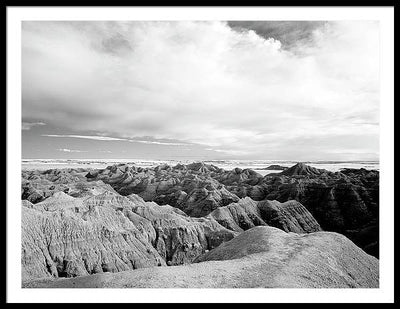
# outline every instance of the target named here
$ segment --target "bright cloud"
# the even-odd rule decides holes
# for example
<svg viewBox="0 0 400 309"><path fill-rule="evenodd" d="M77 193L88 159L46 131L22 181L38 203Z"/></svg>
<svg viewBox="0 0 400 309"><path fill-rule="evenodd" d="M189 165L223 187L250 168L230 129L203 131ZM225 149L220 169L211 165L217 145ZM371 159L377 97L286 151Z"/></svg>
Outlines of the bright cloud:
<svg viewBox="0 0 400 309"><path fill-rule="evenodd" d="M159 145L178 146L183 145L189 145L186 143L187 144L182 143L164 142L157 141L143 140L138 140L122 138L118 138L105 136L94 136L72 135L66 135L46 134L42 134L42 136L49 137L73 138L83 139L87 139L101 141L124 141L136 143L150 144Z"/></svg>
<svg viewBox="0 0 400 309"><path fill-rule="evenodd" d="M64 148L57 149L58 151L65 152L79 153L84 152L88 152L86 151L76 150Z"/></svg>
<svg viewBox="0 0 400 309"><path fill-rule="evenodd" d="M22 122L22 124L21 129L24 130L30 130L32 127L37 126L41 126L46 125L45 123L41 122L36 122L32 123L26 122Z"/></svg>
<svg viewBox="0 0 400 309"><path fill-rule="evenodd" d="M178 143L162 142L153 141L139 140L130 140L128 141L133 142L147 144L164 145L172 146L176 146L187 145L187 142L186 144L182 143Z"/></svg>
<svg viewBox="0 0 400 309"><path fill-rule="evenodd" d="M78 132L100 132L119 137L67 135L72 137L102 140L129 140L163 145L165 139L205 145L214 149L256 158L283 159L324 159L336 153L379 154L379 24L375 22L330 22L321 24L307 34L307 39L291 45L291 50L284 49L278 38L261 36L252 30L230 28L227 22L23 22L22 63L23 117L38 119ZM148 136L155 140L143 140L142 136Z"/></svg>
<svg viewBox="0 0 400 309"><path fill-rule="evenodd" d="M91 136L73 135L62 135L48 134L44 134L41 136L52 137L71 138L87 139L103 141L127 141L127 139L116 138L112 137L102 136Z"/></svg>

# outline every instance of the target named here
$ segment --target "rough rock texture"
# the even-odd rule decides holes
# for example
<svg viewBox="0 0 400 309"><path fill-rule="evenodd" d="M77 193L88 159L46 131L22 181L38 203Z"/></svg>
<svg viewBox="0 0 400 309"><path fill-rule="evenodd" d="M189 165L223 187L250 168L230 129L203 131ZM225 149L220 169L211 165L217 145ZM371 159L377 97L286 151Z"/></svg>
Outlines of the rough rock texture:
<svg viewBox="0 0 400 309"><path fill-rule="evenodd" d="M235 187L231 186L227 187L228 190L240 197L248 196L255 200L277 200L281 202L292 200L298 201L307 208L320 225L323 230L338 232L345 235L369 253L379 257L379 232L379 171L370 171L363 169L345 169L335 173L320 169L313 168L304 164L300 163L278 174L266 175L255 187L244 184ZM363 237L367 229L369 237Z"/></svg>
<svg viewBox="0 0 400 309"><path fill-rule="evenodd" d="M279 165L274 164L272 165L271 165L264 169L267 170L285 170L289 168Z"/></svg>
<svg viewBox="0 0 400 309"><path fill-rule="evenodd" d="M217 246L222 242L232 239L236 234L220 225L211 218L191 218L178 209L168 206L160 206L154 203L147 203L135 195L124 197L112 191L105 191L97 195L75 198L59 191L41 202L34 204L26 200L22 202L22 272L23 281L46 277L72 277L104 272L115 272L146 267L189 263L200 254Z"/></svg>
<svg viewBox="0 0 400 309"><path fill-rule="evenodd" d="M143 168L122 164L110 166L101 170L70 169L39 171L27 171L22 173L22 198L36 204L48 198L56 192L62 191L73 197L86 197L95 196L107 191L117 192L127 197L132 194L137 194L145 200L155 202L160 205L170 205L178 208L188 215L194 217L204 217L221 207L236 203L242 198L249 197L256 201L276 200L282 203L292 200L298 201L311 213L323 230L339 232L345 235L366 251L379 257L379 171L360 169L345 169L334 173L299 163L281 173L263 176L249 169L236 168L230 171L223 170L215 166L202 163L191 163L193 164L170 166L165 164L152 168ZM260 225L250 217L243 222L254 222L248 226Z"/></svg>
<svg viewBox="0 0 400 309"><path fill-rule="evenodd" d="M144 236L126 216L121 212L108 207L89 207L75 208L75 200L64 204L66 208L62 208L62 203L57 204L58 209L44 210L22 207L22 277L23 281L49 276L60 277L80 276L107 271L120 271L150 266L165 265L165 262Z"/></svg>
<svg viewBox="0 0 400 309"><path fill-rule="evenodd" d="M224 243L213 250L199 257L195 264L168 267L146 268L112 274L99 274L69 279L49 280L40 280L24 283L25 288L275 288L379 288L379 277L378 260L364 252L343 235L330 232L319 232L300 235L293 233L288 233L276 228L259 226L246 231L230 241Z"/></svg>
<svg viewBox="0 0 400 309"><path fill-rule="evenodd" d="M282 203L275 201L270 201L266 200L257 202L247 197L227 206L221 207L213 211L208 217L212 217L223 226L234 231L241 232L255 226L266 225L276 227L288 232L305 233L320 231L321 229L318 223L307 209L297 201L293 200Z"/></svg>
<svg viewBox="0 0 400 309"><path fill-rule="evenodd" d="M247 179L256 172L250 170L238 173L234 172L227 172L215 166L202 163L191 163L193 164L183 165L179 164L173 167L166 165L161 165L154 168L143 168L131 166L123 164L111 166L99 171L90 172L85 176L90 180L101 180L106 183L111 185L116 191L123 195L137 194L147 201L153 201L161 205L167 204L181 209L190 216L201 217L209 213L220 206L224 206L239 200L237 196L228 191L224 185L224 182L234 183L242 179Z"/></svg>
<svg viewBox="0 0 400 309"><path fill-rule="evenodd" d="M37 203L56 193L61 191L75 197L92 196L105 191L116 191L109 185L107 185L100 181L89 183L86 178L87 170L83 169L75 169L68 168L64 169L51 169L43 171L35 170L26 170L22 171L22 187L21 200L28 200L33 203Z"/></svg>
<svg viewBox="0 0 400 309"><path fill-rule="evenodd" d="M231 239L237 234L225 228L212 218L191 218L178 209L168 205L162 206L150 202L145 205L139 205L132 208L133 212L150 221L156 234L150 240L158 252L169 265L173 265L189 263L195 258L206 250L210 250L216 247L223 242Z"/></svg>
<svg viewBox="0 0 400 309"><path fill-rule="evenodd" d="M323 169L318 169L307 165L303 163L298 163L293 166L284 170L284 171L280 173L280 175L291 176L319 176L323 174L331 175L333 173Z"/></svg>

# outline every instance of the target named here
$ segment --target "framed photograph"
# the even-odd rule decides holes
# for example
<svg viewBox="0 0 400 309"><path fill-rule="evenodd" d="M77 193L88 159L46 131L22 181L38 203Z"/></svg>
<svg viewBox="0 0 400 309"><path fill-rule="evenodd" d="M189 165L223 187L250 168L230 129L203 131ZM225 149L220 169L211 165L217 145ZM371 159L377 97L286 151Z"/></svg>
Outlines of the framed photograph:
<svg viewBox="0 0 400 309"><path fill-rule="evenodd" d="M394 7L239 7L50 7L7 7L7 299L13 302L393 302L394 239L393 210Z"/></svg>

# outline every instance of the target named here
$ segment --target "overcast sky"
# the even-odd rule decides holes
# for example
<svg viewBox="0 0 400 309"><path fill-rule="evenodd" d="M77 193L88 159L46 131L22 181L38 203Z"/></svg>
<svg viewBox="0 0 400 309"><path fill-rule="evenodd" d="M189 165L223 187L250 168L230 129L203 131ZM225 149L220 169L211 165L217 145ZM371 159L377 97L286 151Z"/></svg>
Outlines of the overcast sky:
<svg viewBox="0 0 400 309"><path fill-rule="evenodd" d="M379 156L379 23L371 21L337 22L238 21L182 22L33 22L22 23L22 158L131 158L154 159L238 159L304 160L377 160Z"/></svg>

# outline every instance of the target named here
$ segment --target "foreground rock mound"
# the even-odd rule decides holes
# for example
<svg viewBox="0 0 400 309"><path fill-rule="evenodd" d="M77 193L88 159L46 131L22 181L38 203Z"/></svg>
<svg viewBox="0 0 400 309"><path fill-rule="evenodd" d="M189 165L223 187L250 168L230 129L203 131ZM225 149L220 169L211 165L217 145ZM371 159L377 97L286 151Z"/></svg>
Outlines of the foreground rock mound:
<svg viewBox="0 0 400 309"><path fill-rule="evenodd" d="M300 235L293 233L287 233L277 228L260 226L249 229L230 241L224 243L213 250L199 257L194 264L168 267L146 268L113 274L109 273L68 279L38 280L26 283L23 287L32 288L184 288L375 288L379 287L379 277L378 260L364 252L345 237L337 233L321 232Z"/></svg>

